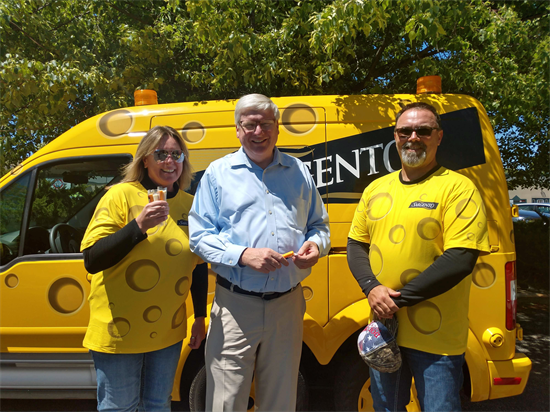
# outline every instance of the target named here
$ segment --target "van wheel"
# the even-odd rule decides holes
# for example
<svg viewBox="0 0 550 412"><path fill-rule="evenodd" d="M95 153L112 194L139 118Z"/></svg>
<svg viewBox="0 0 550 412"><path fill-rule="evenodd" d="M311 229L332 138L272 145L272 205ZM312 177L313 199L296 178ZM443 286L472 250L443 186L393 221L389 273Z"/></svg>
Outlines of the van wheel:
<svg viewBox="0 0 550 412"><path fill-rule="evenodd" d="M336 376L334 390L335 411L374 411L370 389L369 368L361 358L356 350L354 351L349 351L341 361Z"/></svg>
<svg viewBox="0 0 550 412"><path fill-rule="evenodd" d="M196 375L192 382L189 394L189 403L190 411L194 412L205 411L206 387L206 369L204 365ZM306 382L302 373L299 370L298 381L298 387L296 411L308 411L308 398L309 394ZM255 393L254 382L252 382L251 391L248 404L248 411L255 411Z"/></svg>
<svg viewBox="0 0 550 412"><path fill-rule="evenodd" d="M193 380L190 388L189 395L189 410L193 412L205 411L206 385L206 370L204 365L199 371Z"/></svg>

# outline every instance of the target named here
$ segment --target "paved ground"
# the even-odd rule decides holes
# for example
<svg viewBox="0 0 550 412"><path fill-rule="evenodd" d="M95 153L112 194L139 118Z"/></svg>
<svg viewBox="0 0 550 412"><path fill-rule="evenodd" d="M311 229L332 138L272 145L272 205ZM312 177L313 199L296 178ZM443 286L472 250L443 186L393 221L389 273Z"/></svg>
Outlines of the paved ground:
<svg viewBox="0 0 550 412"><path fill-rule="evenodd" d="M549 299L547 294L521 291L518 294L518 321L524 329L524 340L517 343L517 350L526 354L533 362L533 368L526 389L522 395L514 397L473 403L467 403L463 405L464 411L550 411L549 378L549 354L550 348L549 325ZM85 411L90 412L96 410L96 402L89 400L1 400L0 405L0 411ZM310 392L310 411L333 411L331 388L323 387L311 387ZM174 402L173 411L182 410L178 404Z"/></svg>

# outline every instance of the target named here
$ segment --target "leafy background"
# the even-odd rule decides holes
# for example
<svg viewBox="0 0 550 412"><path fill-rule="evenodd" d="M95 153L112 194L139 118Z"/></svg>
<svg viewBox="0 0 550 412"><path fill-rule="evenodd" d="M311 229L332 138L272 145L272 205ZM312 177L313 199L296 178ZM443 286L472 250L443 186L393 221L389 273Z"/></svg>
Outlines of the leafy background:
<svg viewBox="0 0 550 412"><path fill-rule="evenodd" d="M97 1L63 0L11 0L0 3L0 175L4 173L42 146L81 121L108 110L133 105L133 91L147 87L158 91L160 103L217 99L233 99L250 92L260 92L269 96L331 94L411 93L415 91L417 77L438 74L443 78L443 92L471 95L480 100L488 112L497 136L510 187L549 187L549 25L550 3L545 1L326 0L322 1L233 0Z"/></svg>

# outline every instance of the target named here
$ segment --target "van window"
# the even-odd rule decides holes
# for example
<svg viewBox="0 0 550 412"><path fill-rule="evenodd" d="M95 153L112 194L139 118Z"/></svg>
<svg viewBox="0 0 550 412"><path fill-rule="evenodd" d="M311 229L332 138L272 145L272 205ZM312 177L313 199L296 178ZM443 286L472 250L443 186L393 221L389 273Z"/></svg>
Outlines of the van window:
<svg viewBox="0 0 550 412"><path fill-rule="evenodd" d="M7 264L17 256L20 242L20 236L26 198L31 174L28 173L13 182L4 190L0 194L0 265Z"/></svg>
<svg viewBox="0 0 550 412"><path fill-rule="evenodd" d="M73 159L74 160L48 164L38 170L28 228L23 255L49 253L79 253L81 240L98 202L105 192L106 188L120 181L120 168L129 161L129 157L114 156L106 158Z"/></svg>

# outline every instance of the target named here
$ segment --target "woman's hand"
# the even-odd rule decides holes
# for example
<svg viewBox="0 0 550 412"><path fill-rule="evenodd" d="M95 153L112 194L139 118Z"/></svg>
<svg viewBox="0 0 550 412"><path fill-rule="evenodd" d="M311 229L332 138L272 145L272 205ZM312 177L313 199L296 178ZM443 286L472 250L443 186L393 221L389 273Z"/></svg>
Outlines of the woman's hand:
<svg viewBox="0 0 550 412"><path fill-rule="evenodd" d="M201 345L202 341L204 340L206 335L205 322L205 317L196 317L192 327L191 332L190 342L188 346L192 349L198 349Z"/></svg>
<svg viewBox="0 0 550 412"><path fill-rule="evenodd" d="M169 212L169 204L165 201L155 201L150 203L146 204L139 216L136 218L136 222L140 228L141 232L145 234L147 230L152 228L163 222L167 219Z"/></svg>

